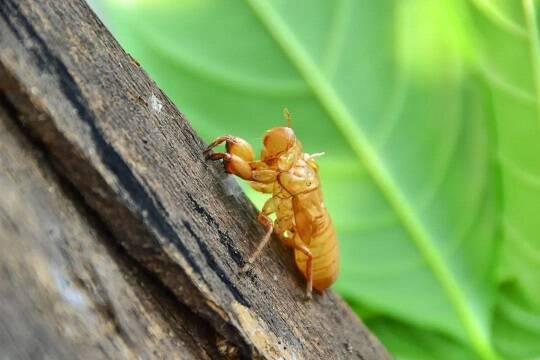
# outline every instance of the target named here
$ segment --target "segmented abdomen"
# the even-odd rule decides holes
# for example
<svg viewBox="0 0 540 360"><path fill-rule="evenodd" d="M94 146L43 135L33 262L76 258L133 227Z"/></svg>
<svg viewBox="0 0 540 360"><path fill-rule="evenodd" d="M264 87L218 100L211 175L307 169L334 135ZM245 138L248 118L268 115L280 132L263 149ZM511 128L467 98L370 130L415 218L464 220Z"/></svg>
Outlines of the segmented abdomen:
<svg viewBox="0 0 540 360"><path fill-rule="evenodd" d="M301 240L307 245L313 256L312 265L313 287L318 290L322 291L330 286L336 279L338 275L339 265L339 256L337 240L335 230L331 219L325 209L324 214L320 217L314 218L314 224L319 230L313 234L309 242L305 240ZM296 263L300 271L306 276L306 268L307 256L295 249L295 257Z"/></svg>

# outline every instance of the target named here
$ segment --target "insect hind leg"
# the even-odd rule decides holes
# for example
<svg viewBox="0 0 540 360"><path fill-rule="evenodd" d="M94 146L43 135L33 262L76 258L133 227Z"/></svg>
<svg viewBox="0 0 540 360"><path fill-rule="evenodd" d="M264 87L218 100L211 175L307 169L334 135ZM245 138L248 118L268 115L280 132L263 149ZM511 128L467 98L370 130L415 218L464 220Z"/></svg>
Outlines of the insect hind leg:
<svg viewBox="0 0 540 360"><path fill-rule="evenodd" d="M305 294L307 299L312 299L313 279L313 273L312 264L313 256L309 248L305 244L301 243L295 243L295 250L300 252L306 256L306 261L305 276L307 281L306 284L306 290Z"/></svg>

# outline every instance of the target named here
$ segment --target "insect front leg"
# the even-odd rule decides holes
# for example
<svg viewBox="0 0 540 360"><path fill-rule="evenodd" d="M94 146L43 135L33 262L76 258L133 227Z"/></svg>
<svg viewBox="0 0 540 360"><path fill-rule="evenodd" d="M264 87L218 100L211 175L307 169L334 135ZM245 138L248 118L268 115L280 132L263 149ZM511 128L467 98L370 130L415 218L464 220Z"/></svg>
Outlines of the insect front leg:
<svg viewBox="0 0 540 360"><path fill-rule="evenodd" d="M251 163L254 158L254 153L250 144L246 141L240 138L229 135L224 135L213 140L203 153L207 159L216 160L223 160L224 167L226 172L240 177L246 180L251 180L253 175L252 172ZM214 153L211 149L225 142L226 152L220 152Z"/></svg>
<svg viewBox="0 0 540 360"><path fill-rule="evenodd" d="M212 149L220 144L225 143L226 153L230 154L235 155L248 162L254 161L254 153L252 148L250 144L245 140L241 138L230 135L224 135L218 137L214 139L204 151L204 154L208 159L212 153Z"/></svg>
<svg viewBox="0 0 540 360"><path fill-rule="evenodd" d="M274 198L270 198L264 205L262 210L258 216L258 220L261 224L265 226L267 230L265 234L259 243L256 249L248 259L245 265L242 267L241 272L246 272L257 258L261 252L267 244L271 238L274 227L274 222L270 219L269 215L275 212L276 206Z"/></svg>
<svg viewBox="0 0 540 360"><path fill-rule="evenodd" d="M213 153L209 155L208 154L207 158L215 161L218 160L223 160L223 164L226 172L237 176L245 180L252 180L252 170L250 164L246 161L235 155L227 153Z"/></svg>

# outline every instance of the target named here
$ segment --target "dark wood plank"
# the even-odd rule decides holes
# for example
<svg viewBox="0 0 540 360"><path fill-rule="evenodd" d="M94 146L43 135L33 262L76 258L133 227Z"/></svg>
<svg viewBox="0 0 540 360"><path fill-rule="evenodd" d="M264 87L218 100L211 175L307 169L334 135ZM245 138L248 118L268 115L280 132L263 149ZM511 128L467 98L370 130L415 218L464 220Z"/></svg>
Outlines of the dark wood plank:
<svg viewBox="0 0 540 360"><path fill-rule="evenodd" d="M240 276L239 271L247 254L252 252L263 231L256 222L254 207L227 179L218 165L204 161L202 154L204 146L186 120L136 63L119 46L83 1L3 0L0 7L0 87L28 133L45 148L61 174L69 180L122 246L171 290L177 298L210 322L217 331L239 347L244 355L268 358L345 358L384 359L388 357L384 349L346 305L332 290L310 301L303 301L303 281L295 269L290 252L274 242L248 276ZM153 109L147 105L153 96L164 105L161 109Z"/></svg>
<svg viewBox="0 0 540 360"><path fill-rule="evenodd" d="M219 339L209 325L192 313L143 269L125 255L93 216L76 205L80 199L69 195L71 191L62 186L48 165L48 160L27 141L2 109L0 109L0 249L0 340L1 358L14 359L70 359L167 358L174 354L182 354L183 359L207 359L220 357L216 344Z"/></svg>

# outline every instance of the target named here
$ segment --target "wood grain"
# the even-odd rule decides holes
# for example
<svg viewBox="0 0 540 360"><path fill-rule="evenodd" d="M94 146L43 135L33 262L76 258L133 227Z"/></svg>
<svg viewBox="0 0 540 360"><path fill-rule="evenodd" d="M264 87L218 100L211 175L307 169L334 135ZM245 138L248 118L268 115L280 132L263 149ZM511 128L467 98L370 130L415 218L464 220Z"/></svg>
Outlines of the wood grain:
<svg viewBox="0 0 540 360"><path fill-rule="evenodd" d="M0 6L0 92L24 131L47 155L60 177L66 178L80 196L80 202L92 211L122 249L173 294L176 299L210 324L211 328L239 348L243 356L273 359L337 359L388 359L388 354L342 300L331 290L309 302L303 300L303 281L294 266L291 254L276 241L265 252L263 257L246 276L239 275L239 270L264 232L255 219L255 209L217 164L206 162L201 154L205 146L184 117L131 57L123 51L83 1L4 0ZM150 107L152 97L162 103L162 109Z"/></svg>
<svg viewBox="0 0 540 360"><path fill-rule="evenodd" d="M206 323L177 301L170 292L131 259L127 257L93 215L77 205L77 195L52 172L45 156L27 141L6 113L0 108L0 249L0 346L2 359L23 359L46 358L50 359L167 358L172 354L182 354L183 359L209 359L219 357L218 342L222 341Z"/></svg>

